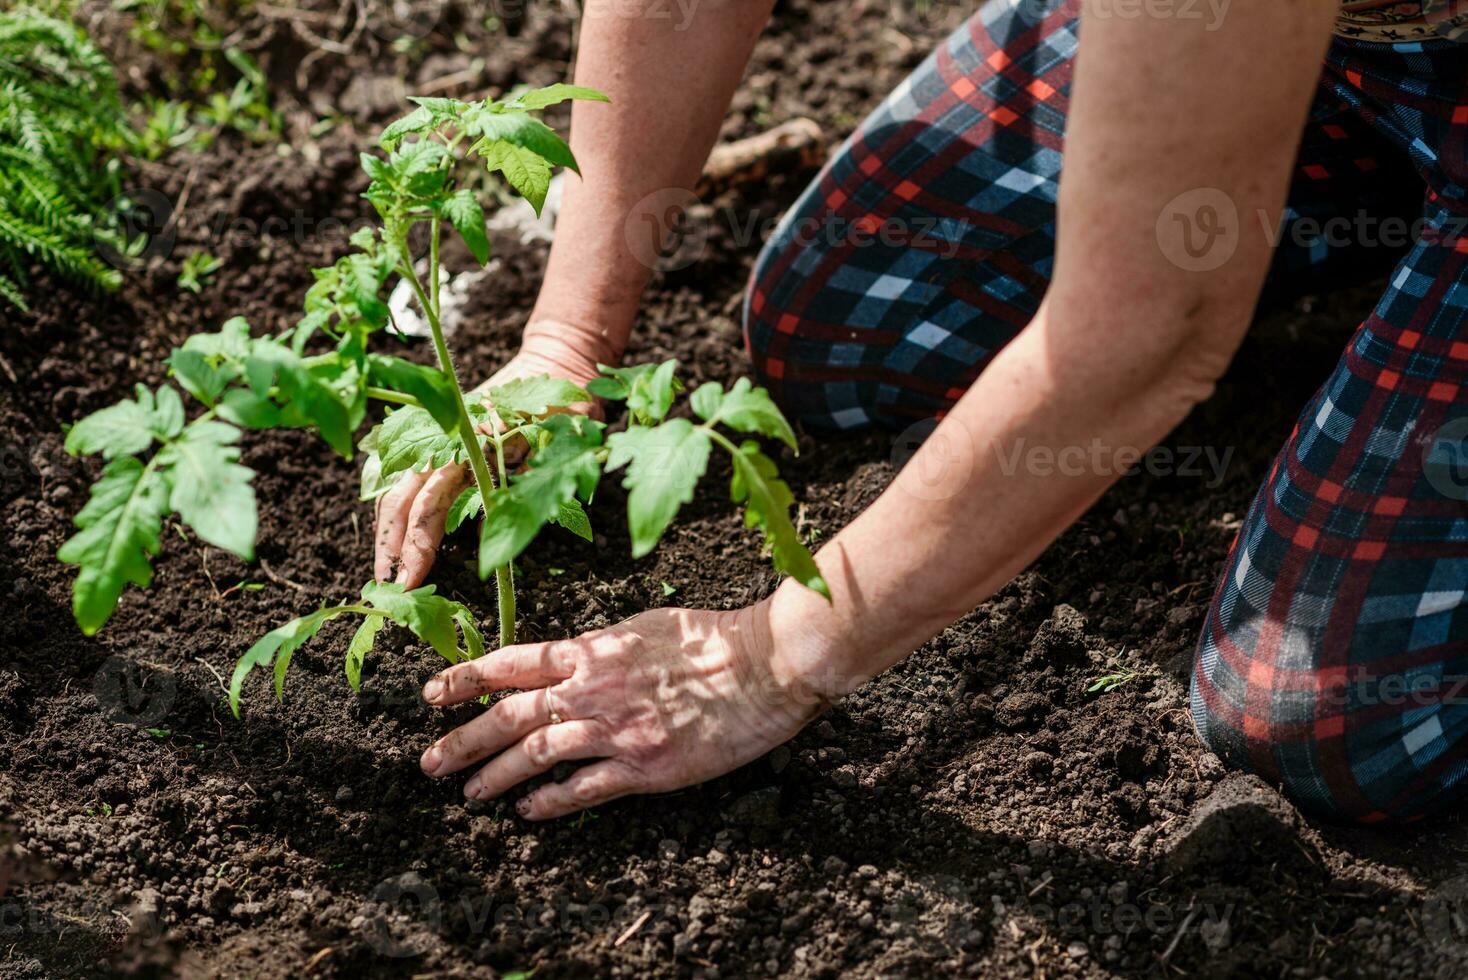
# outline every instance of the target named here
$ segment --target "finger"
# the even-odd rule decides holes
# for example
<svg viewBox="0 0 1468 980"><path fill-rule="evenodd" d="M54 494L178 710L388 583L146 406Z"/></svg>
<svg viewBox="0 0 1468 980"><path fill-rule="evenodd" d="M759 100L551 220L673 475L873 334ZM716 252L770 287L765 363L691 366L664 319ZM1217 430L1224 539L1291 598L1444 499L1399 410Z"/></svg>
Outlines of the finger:
<svg viewBox="0 0 1468 980"><path fill-rule="evenodd" d="M555 725L544 725L531 731L522 739L495 757L466 783L463 794L470 799L488 800L496 797L522 782L551 768L559 762L599 757L607 753L608 747L602 738L602 728L595 721L575 720Z"/></svg>
<svg viewBox="0 0 1468 980"><path fill-rule="evenodd" d="M634 773L615 759L607 759L581 768L561 782L545 784L517 802L516 808L520 815L530 820L548 820L600 805L622 796L638 792L641 788Z"/></svg>
<svg viewBox="0 0 1468 980"><path fill-rule="evenodd" d="M406 522L396 582L409 589L414 588L423 582L432 566L440 543L444 535L446 517L450 507L468 483L467 470L461 466L446 466L430 473L415 498Z"/></svg>
<svg viewBox="0 0 1468 980"><path fill-rule="evenodd" d="M476 659L456 665L441 672L425 684L422 697L431 705L442 706L457 704L481 695L510 688L537 688L555 684L571 676L577 640L559 640L550 642L514 645L490 652Z"/></svg>
<svg viewBox="0 0 1468 980"><path fill-rule="evenodd" d="M546 695L543 688L514 694L499 701L482 714L439 739L426 750L420 760L420 765L425 774L436 777L447 776L506 748L547 723Z"/></svg>
<svg viewBox="0 0 1468 980"><path fill-rule="evenodd" d="M428 473L410 473L404 475L395 486L380 498L377 507L374 576L377 581L384 582L391 577L393 568L400 558L403 541L414 499L419 489L428 480Z"/></svg>

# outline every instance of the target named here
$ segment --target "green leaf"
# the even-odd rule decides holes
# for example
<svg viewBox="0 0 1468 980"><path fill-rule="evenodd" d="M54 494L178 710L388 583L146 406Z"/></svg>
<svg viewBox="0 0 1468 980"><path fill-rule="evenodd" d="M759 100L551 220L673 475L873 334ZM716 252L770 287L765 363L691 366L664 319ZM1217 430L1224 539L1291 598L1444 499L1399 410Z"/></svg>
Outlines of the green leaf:
<svg viewBox="0 0 1468 980"><path fill-rule="evenodd" d="M707 421L721 423L739 432L760 434L779 439L793 450L798 450L794 432L764 387L753 387L748 378L739 378L730 390L721 395L711 414L704 414L699 405L707 408L712 399L706 397L700 401L699 394L708 388L709 384L702 385L692 399L694 411Z"/></svg>
<svg viewBox="0 0 1468 980"><path fill-rule="evenodd" d="M812 556L801 541L789 517L788 509L795 502L788 485L779 479L775 463L763 454L756 442L750 440L743 443L733 455L734 470L730 490L733 502L745 504L745 526L762 528L771 550L773 565L776 571L790 576L830 600L829 588L821 576Z"/></svg>
<svg viewBox="0 0 1468 980"><path fill-rule="evenodd" d="M563 166L580 173L570 148L556 132L540 120L522 111L512 111L493 113L474 112L465 116L465 124L470 135L481 138L475 149L496 144L507 144L531 152L552 166Z"/></svg>
<svg viewBox="0 0 1468 980"><path fill-rule="evenodd" d="M221 418L245 428L258 429L268 429L281 425L281 413L279 407L269 400L248 389L234 388L224 392L217 411Z"/></svg>
<svg viewBox="0 0 1468 980"><path fill-rule="evenodd" d="M483 505L481 496L477 485L471 485L463 491L450 507L446 515L445 528L445 533L449 534L455 531L466 521L471 519L481 513Z"/></svg>
<svg viewBox="0 0 1468 980"><path fill-rule="evenodd" d="M527 199L538 217L541 213L549 186L552 168L550 164L535 152L504 141L475 144L474 150L483 160L489 172L501 171L509 183Z"/></svg>
<svg viewBox="0 0 1468 980"><path fill-rule="evenodd" d="M723 386L718 381L709 381L701 385L690 395L689 404L696 415L706 421L715 418L724 396Z"/></svg>
<svg viewBox="0 0 1468 980"><path fill-rule="evenodd" d="M227 360L240 360L249 355L251 344L249 323L242 317L236 316L226 321L216 333L195 334L187 338L183 346L184 350L198 353L216 362Z"/></svg>
<svg viewBox="0 0 1468 980"><path fill-rule="evenodd" d="M212 420L202 420L190 425L179 438L168 444L159 454L159 466L164 469L170 488L169 506L205 541L247 560L253 560L257 528L256 496L251 481L255 472L238 464L240 431L232 425Z"/></svg>
<svg viewBox="0 0 1468 980"><path fill-rule="evenodd" d="M360 693L361 672L365 658L373 649L377 634L386 621L385 617L366 616L354 635L347 649L344 661L345 674L354 692Z"/></svg>
<svg viewBox="0 0 1468 980"><path fill-rule="evenodd" d="M436 124L433 112L420 105L406 115L394 121L384 128L379 137L379 144L383 149L391 151L407 135L425 132L434 128ZM379 159L363 153L364 169L368 159ZM367 173L377 179L370 167Z"/></svg>
<svg viewBox="0 0 1468 980"><path fill-rule="evenodd" d="M490 247L485 228L485 217L481 206L471 190L463 187L450 195L442 205L442 213L459 233L470 251L481 266L486 264L489 257Z"/></svg>
<svg viewBox="0 0 1468 980"><path fill-rule="evenodd" d="M361 385L347 384L340 391L336 385L343 380L341 373L334 379L328 372L348 370L340 364L324 366L320 371L308 369L292 350L271 340L259 339L252 344L251 352L244 362L245 374L255 394L263 398L273 386L278 388L278 394L287 404L279 424L309 425L316 428L331 447L347 459L351 459L354 449L352 437L365 412L365 390Z"/></svg>
<svg viewBox="0 0 1468 980"><path fill-rule="evenodd" d="M592 380L587 386L588 392L602 398L625 401L634 421L646 425L662 421L670 408L676 393L683 390L683 384L676 378L677 360L669 360L656 365L646 364L625 368L597 365L605 377Z"/></svg>
<svg viewBox="0 0 1468 980"><path fill-rule="evenodd" d="M628 491L628 517L634 559L652 551L682 505L691 501L696 484L706 471L711 442L706 431L685 419L671 419L656 427L636 426L608 438L611 451L605 467L610 471L629 465L623 485Z"/></svg>
<svg viewBox="0 0 1468 980"><path fill-rule="evenodd" d="M376 450L381 460L379 479L387 479L405 471L421 472L464 461L464 451L456 433L446 433L426 410L415 407L405 407L389 413L381 424L374 430Z"/></svg>
<svg viewBox="0 0 1468 980"><path fill-rule="evenodd" d="M372 256L362 253L355 253L347 257L347 275L344 280L347 294L363 318L375 328L380 328L388 322L390 308L378 297L386 276L381 264Z"/></svg>
<svg viewBox="0 0 1468 980"><path fill-rule="evenodd" d="M100 453L107 459L143 452L151 446L155 437L156 412L154 394L144 386L138 385L136 399L125 399L89 415L74 424L68 433L64 445L67 452L73 455L87 455Z"/></svg>
<svg viewBox="0 0 1468 980"><path fill-rule="evenodd" d="M490 389L486 398L503 420L515 416L533 418L544 415L550 408L564 408L575 404L591 401L591 396L585 389L567 380L546 375L516 379Z"/></svg>
<svg viewBox="0 0 1468 980"><path fill-rule="evenodd" d="M573 498L562 503L558 514L553 521L577 536L589 542L594 540L593 530L587 514L578 500Z"/></svg>
<svg viewBox="0 0 1468 980"><path fill-rule="evenodd" d="M241 690L244 681L253 669L274 664L274 682L277 699L282 699L285 676L294 652L318 633L324 624L348 611L342 607L327 607L290 621L264 635L238 660L231 678L228 695L232 713L238 719Z"/></svg>
<svg viewBox="0 0 1468 980"><path fill-rule="evenodd" d="M367 357L369 383L415 396L445 433L457 433L459 405L459 394L454 381L440 369L415 363L395 356L370 353Z"/></svg>
<svg viewBox="0 0 1468 980"><path fill-rule="evenodd" d="M150 557L159 553L161 524L167 504L167 487L158 473L131 456L121 456L108 463L98 481L92 486L89 500L74 520L79 531L62 545L57 556L64 563L80 566L73 590L73 610L76 621L86 635L93 635L108 621L127 583L146 589L153 577Z"/></svg>
<svg viewBox="0 0 1468 980"><path fill-rule="evenodd" d="M462 604L435 594L436 586L428 585L406 592L401 584L370 582L362 588L362 598L396 623L407 628L452 664L476 656L475 649L482 653L483 640L471 612ZM464 637L464 647L460 646L460 633Z"/></svg>
<svg viewBox="0 0 1468 980"><path fill-rule="evenodd" d="M389 161L393 182L410 194L419 197L430 197L442 192L448 175L446 164L452 160L451 153L440 143L429 138L402 144L395 149Z"/></svg>
<svg viewBox="0 0 1468 980"><path fill-rule="evenodd" d="M508 104L513 107L533 111L543 109L562 102L574 99L596 101L606 103L612 101L603 93L590 87L560 83L556 83L549 86L524 92L514 96Z"/></svg>
<svg viewBox="0 0 1468 980"><path fill-rule="evenodd" d="M481 526L479 569L481 578L487 578L493 570L510 562L526 547L544 525L560 516L562 504L578 496L589 499L599 481L600 469L596 452L601 444L602 424L580 416L561 414L547 417L539 427L548 439L531 458L529 470L511 479L512 483L491 493Z"/></svg>
<svg viewBox="0 0 1468 980"><path fill-rule="evenodd" d="M168 361L174 377L185 390L208 407L213 408L220 396L231 382L238 377L238 371L231 366L215 366L208 357L196 350L174 349Z"/></svg>

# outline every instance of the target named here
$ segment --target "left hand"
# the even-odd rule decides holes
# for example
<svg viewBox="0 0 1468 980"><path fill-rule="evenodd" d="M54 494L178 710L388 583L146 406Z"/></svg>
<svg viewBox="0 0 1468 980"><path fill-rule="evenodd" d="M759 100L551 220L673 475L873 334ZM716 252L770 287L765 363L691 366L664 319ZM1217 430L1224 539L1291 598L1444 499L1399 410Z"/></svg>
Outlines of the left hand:
<svg viewBox="0 0 1468 980"><path fill-rule="evenodd" d="M664 608L647 611L617 625L572 639L507 647L445 670L427 683L422 694L431 706L448 706L503 689L521 689L431 745L420 761L428 776L445 777L487 758L491 760L464 785L465 797L489 800L563 761L597 759L558 783L545 784L516 803L519 814L533 821L554 818L629 794L670 791L724 774L787 741L824 708L826 702L781 669L770 630L767 601L745 609L717 612Z"/></svg>

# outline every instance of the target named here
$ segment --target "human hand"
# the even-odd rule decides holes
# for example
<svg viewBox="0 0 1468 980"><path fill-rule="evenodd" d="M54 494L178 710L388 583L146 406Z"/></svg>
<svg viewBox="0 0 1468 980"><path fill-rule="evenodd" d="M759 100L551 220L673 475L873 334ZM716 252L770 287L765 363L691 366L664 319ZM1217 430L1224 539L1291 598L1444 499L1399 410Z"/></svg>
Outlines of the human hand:
<svg viewBox="0 0 1468 980"><path fill-rule="evenodd" d="M469 467L455 463L437 470L405 473L393 488L377 499L376 510L374 577L379 582L387 581L396 570L396 582L411 590L422 584L432 566L445 530L445 521L449 508L471 481ZM556 324L540 322L527 329L523 348L475 392L479 393L512 380L548 374L584 385L598 374L596 357L585 354L576 343L576 332L557 330ZM524 444L507 447L506 467L517 465ZM570 408L598 418L601 408L593 402Z"/></svg>
<svg viewBox="0 0 1468 980"><path fill-rule="evenodd" d="M517 802L518 813L532 821L554 818L629 794L670 791L724 774L787 741L826 706L827 701L805 685L798 651L780 650L769 626L769 601L748 608L716 612L671 608L649 610L617 625L571 639L506 647L443 671L428 682L422 694L430 706L452 706L500 689L521 689L429 746L420 763L429 776L445 777L485 759L490 759L464 786L465 797L490 800L562 761L598 759L559 782L544 785Z"/></svg>

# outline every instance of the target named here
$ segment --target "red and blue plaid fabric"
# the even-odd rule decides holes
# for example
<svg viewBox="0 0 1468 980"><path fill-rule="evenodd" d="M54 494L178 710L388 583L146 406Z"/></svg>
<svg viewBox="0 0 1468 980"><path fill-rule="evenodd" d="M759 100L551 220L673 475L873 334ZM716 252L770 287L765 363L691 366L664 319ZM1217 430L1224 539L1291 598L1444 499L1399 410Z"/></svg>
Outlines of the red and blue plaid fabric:
<svg viewBox="0 0 1468 980"><path fill-rule="evenodd" d="M1468 45L1442 41L1390 46L1337 39L1330 50L1302 146L1266 302L1389 273L1389 290L1352 340L1334 373L1306 408L1253 505L1231 552L1204 630L1194 671L1191 707L1201 736L1226 762L1273 778L1313 812L1367 821L1416 818L1453 799L1468 766L1468 190ZM942 415L1035 313L1050 279L1055 245L1055 205L1077 38L1077 0L1051 5L995 0L944 42L855 132L778 225L756 267L745 310L747 342L757 373L791 412L812 427L903 426ZM1392 243L1390 231L1424 228L1411 244Z"/></svg>

